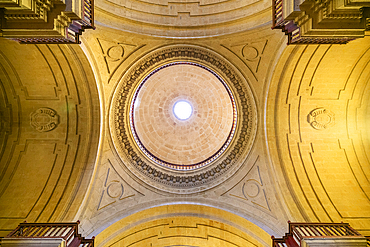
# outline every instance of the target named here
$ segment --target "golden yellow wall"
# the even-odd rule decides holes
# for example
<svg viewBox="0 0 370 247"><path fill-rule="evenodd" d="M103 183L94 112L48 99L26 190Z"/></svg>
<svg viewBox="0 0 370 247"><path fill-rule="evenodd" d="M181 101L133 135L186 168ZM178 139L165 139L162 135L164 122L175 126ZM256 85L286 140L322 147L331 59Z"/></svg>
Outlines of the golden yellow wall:
<svg viewBox="0 0 370 247"><path fill-rule="evenodd" d="M0 191L0 235L4 235L26 219L28 222L69 221L73 220L84 197L89 184L95 163L99 137L99 100L94 77L90 66L82 51L78 46L63 45L21 45L14 41L0 39L0 46Z"/></svg>
<svg viewBox="0 0 370 247"><path fill-rule="evenodd" d="M369 143L370 69L370 38L366 37L352 42L346 45L314 45L290 46L286 48L276 67L268 95L267 122L267 136L275 172L277 173L278 183L284 195L285 202L298 221L327 222L348 222L364 234L369 234L370 224L370 166L369 159L370 149Z"/></svg>
<svg viewBox="0 0 370 247"><path fill-rule="evenodd" d="M186 205L171 205L151 208L131 215L113 224L98 235L95 240L96 246L154 246L158 247L165 246L215 246L219 247L224 246L238 246L243 247L256 246L260 247L265 246L270 246L271 239L269 235L257 226L241 217L232 214L225 211L200 205Z"/></svg>

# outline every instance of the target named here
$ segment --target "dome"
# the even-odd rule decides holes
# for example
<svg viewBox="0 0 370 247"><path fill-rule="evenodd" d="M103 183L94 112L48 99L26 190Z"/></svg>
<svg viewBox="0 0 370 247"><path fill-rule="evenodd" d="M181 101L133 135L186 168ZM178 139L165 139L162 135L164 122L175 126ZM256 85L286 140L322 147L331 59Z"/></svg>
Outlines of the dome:
<svg viewBox="0 0 370 247"><path fill-rule="evenodd" d="M140 149L152 160L158 164L174 169L187 170L199 168L212 162L224 152L233 138L236 126L236 107L233 95L227 85L217 74L203 66L193 63L177 62L161 66L146 77L137 88L131 104L131 130ZM176 106L188 107L188 116L183 120L175 115Z"/></svg>
<svg viewBox="0 0 370 247"><path fill-rule="evenodd" d="M198 47L186 45L175 45L160 48L148 54L136 63L123 77L113 95L110 127L117 154L128 169L137 177L155 188L169 192L182 193L196 192L205 189L204 184L213 187L232 176L243 164L243 160L247 158L252 144L256 129L256 112L252 94L245 79L238 71L215 52ZM189 119L178 119L173 112L176 102L188 102L192 109Z"/></svg>

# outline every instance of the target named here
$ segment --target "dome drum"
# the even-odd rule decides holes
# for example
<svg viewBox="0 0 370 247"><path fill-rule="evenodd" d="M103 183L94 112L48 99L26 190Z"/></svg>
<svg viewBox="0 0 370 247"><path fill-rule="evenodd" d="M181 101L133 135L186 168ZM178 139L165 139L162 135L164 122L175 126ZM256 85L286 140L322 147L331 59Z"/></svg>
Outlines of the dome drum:
<svg viewBox="0 0 370 247"><path fill-rule="evenodd" d="M247 158L256 132L256 110L251 91L245 78L230 64L217 54L207 49L190 46L171 46L154 51L141 59L124 75L115 92L111 107L110 125L113 142L124 165L136 176L155 188L169 192L181 193L198 192L207 184L207 188L214 187L234 174ZM177 119L173 112L173 105L180 100L189 100L194 108L193 116L185 121ZM172 94L156 92L161 86L165 92L171 83L165 80L180 80L178 85L173 86ZM185 91L194 93L181 94L178 88L186 84L180 81L187 77L192 89ZM201 92L203 82L207 90L214 86L215 100L207 101L202 98L213 97L211 93ZM216 138L223 137L209 142L213 136L209 135L203 139L199 136L206 130L217 132ZM215 102L220 97L228 98L229 103L221 102L225 109L220 109ZM212 129L209 125L214 127L215 117L221 121L220 127ZM198 134L190 134L195 140L186 140L189 129ZM181 150L173 152L178 156L167 155L171 148ZM212 115L214 118L203 118L205 114ZM199 81L203 73L207 80ZM195 128L203 128L197 132ZM208 141L208 144L201 146ZM167 135L168 139L162 135Z"/></svg>

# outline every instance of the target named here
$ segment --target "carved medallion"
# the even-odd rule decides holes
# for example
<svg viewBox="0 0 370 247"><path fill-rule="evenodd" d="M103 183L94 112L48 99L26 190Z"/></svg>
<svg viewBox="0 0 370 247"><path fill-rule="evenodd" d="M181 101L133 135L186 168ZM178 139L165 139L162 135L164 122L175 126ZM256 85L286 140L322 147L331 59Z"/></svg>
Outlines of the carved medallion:
<svg viewBox="0 0 370 247"><path fill-rule="evenodd" d="M313 110L308 114L307 119L308 122L312 127L313 128L317 130L321 130L326 129L334 124L334 113L324 108L318 108Z"/></svg>
<svg viewBox="0 0 370 247"><path fill-rule="evenodd" d="M30 114L30 119L31 126L35 128L37 131L41 132L45 132L50 131L56 128L59 123L59 117L56 111L50 108L46 108L44 107L38 109L34 112Z"/></svg>

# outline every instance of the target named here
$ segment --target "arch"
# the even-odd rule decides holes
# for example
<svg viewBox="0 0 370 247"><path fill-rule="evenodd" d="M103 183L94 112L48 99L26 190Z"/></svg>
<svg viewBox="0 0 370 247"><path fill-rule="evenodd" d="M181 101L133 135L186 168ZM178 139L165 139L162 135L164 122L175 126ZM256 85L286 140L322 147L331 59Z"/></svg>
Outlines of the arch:
<svg viewBox="0 0 370 247"><path fill-rule="evenodd" d="M91 67L82 50L79 46L64 45L21 45L16 42L2 39L0 57L0 115L4 116L0 121L0 189L0 229L3 233L15 227L22 221L36 222L73 221L85 196L93 173L97 154L100 131L99 99L95 80Z"/></svg>
<svg viewBox="0 0 370 247"><path fill-rule="evenodd" d="M368 92L370 81L370 55L369 38L353 41L346 46L332 45L290 46L285 49L275 69L268 97L266 127L268 144L274 171L276 175L287 206L296 221L317 222L348 222L357 230L366 232L370 225L370 185L369 181L370 167L367 155L369 151L366 121L369 103Z"/></svg>
<svg viewBox="0 0 370 247"><path fill-rule="evenodd" d="M96 236L96 246L123 246L144 246L153 246L270 246L270 235L254 224L239 216L223 210L211 207L200 205L178 204L169 205L150 208L130 215L111 225Z"/></svg>

